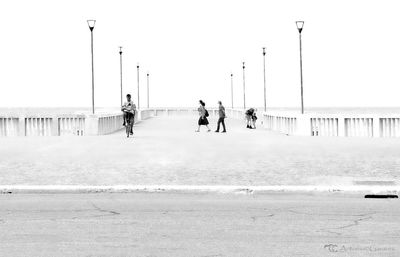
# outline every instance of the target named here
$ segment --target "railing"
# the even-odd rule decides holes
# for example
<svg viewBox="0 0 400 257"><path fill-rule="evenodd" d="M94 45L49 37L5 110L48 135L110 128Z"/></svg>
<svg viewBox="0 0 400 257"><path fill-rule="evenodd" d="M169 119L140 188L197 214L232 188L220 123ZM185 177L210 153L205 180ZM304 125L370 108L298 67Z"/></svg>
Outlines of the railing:
<svg viewBox="0 0 400 257"><path fill-rule="evenodd" d="M265 114L263 124L264 122L264 128L286 134L294 134L296 130L297 126L297 121L296 117L286 116L279 115Z"/></svg>
<svg viewBox="0 0 400 257"><path fill-rule="evenodd" d="M381 137L400 137L400 118L398 117L396 118L380 118L379 122L380 132Z"/></svg>
<svg viewBox="0 0 400 257"><path fill-rule="evenodd" d="M382 116L361 114L347 115L337 115L329 114L325 115L321 114L308 114L278 113L267 112L263 114L264 122L264 127L267 129L290 135L319 136L334 136L357 137L400 137L400 114L391 115L387 114Z"/></svg>
<svg viewBox="0 0 400 257"><path fill-rule="evenodd" d="M116 114L112 115L103 115L99 117L98 118L98 135L103 135L112 133L121 129L122 129L123 121L123 115L121 114Z"/></svg>
<svg viewBox="0 0 400 257"><path fill-rule="evenodd" d="M19 120L18 118L6 117L0 117L0 136L18 136L19 132Z"/></svg>
<svg viewBox="0 0 400 257"><path fill-rule="evenodd" d="M70 135L83 136L85 131L85 117L83 116L78 116L74 117L58 117L57 122L58 120L58 135L62 136L66 135Z"/></svg>

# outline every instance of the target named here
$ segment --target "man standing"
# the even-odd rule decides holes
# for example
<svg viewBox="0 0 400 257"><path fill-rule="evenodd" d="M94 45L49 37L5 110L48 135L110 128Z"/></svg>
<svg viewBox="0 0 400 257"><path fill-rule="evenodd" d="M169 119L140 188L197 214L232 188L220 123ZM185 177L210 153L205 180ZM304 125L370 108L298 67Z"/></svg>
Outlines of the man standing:
<svg viewBox="0 0 400 257"><path fill-rule="evenodd" d="M123 126L126 126L127 124L128 119L130 124L131 125L131 129L130 133L132 136L133 132L133 128L134 120L136 112L136 106L131 99L131 95L129 94L126 95L127 100L121 108L121 111L123 111L123 117L124 119Z"/></svg>
<svg viewBox="0 0 400 257"><path fill-rule="evenodd" d="M224 120L226 117L225 113L225 109L224 106L223 106L221 101L218 101L219 107L219 117L217 125L217 128L215 132L219 132L220 125L222 122L223 129L222 133L225 133L226 132L226 128L225 125Z"/></svg>

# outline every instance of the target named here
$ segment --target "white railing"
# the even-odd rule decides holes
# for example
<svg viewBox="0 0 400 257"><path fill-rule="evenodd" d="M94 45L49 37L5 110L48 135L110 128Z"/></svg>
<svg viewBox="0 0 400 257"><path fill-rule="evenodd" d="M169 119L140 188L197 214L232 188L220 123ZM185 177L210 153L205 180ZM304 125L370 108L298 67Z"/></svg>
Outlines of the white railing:
<svg viewBox="0 0 400 257"><path fill-rule="evenodd" d="M357 137L400 137L400 114L389 115L389 114L378 116L377 115L357 114L350 115L350 114L341 115L327 114L307 114L279 113L267 112L263 114L264 122L264 127L267 129L291 135L318 136L334 136Z"/></svg>
<svg viewBox="0 0 400 257"><path fill-rule="evenodd" d="M48 136L52 135L52 127L53 119L50 117L27 117L29 118L25 118L25 135L28 136Z"/></svg>
<svg viewBox="0 0 400 257"><path fill-rule="evenodd" d="M379 122L380 132L380 136L383 137L400 137L400 117L392 118L388 118L384 117L386 118L380 118Z"/></svg>
<svg viewBox="0 0 400 257"><path fill-rule="evenodd" d="M297 126L297 121L296 117L286 116L279 115L265 114L263 118L264 118L263 122L264 126L264 128L282 133L287 134L294 134L296 130Z"/></svg>
<svg viewBox="0 0 400 257"><path fill-rule="evenodd" d="M82 116L70 117L58 117L57 122L58 120L58 135L62 136L69 135L83 136L85 131L85 118L82 114Z"/></svg>
<svg viewBox="0 0 400 257"><path fill-rule="evenodd" d="M102 115L98 117L98 135L104 135L112 133L119 130L123 128L123 114L111 114L109 115Z"/></svg>
<svg viewBox="0 0 400 257"><path fill-rule="evenodd" d="M19 120L18 118L6 117L0 117L0 136L18 136L19 134Z"/></svg>
<svg viewBox="0 0 400 257"><path fill-rule="evenodd" d="M310 118L311 124L311 136L338 136L338 118L330 117L319 117L317 118Z"/></svg>

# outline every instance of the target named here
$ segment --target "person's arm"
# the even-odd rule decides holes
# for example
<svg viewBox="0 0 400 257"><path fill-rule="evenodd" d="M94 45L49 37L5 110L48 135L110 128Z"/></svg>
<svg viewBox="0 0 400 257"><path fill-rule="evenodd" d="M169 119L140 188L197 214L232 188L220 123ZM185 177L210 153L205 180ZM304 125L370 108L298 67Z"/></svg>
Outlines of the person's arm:
<svg viewBox="0 0 400 257"><path fill-rule="evenodd" d="M136 106L134 103L132 106L132 110L133 114L136 114Z"/></svg>
<svg viewBox="0 0 400 257"><path fill-rule="evenodd" d="M124 111L126 107L126 103L124 103L121 107L121 111Z"/></svg>

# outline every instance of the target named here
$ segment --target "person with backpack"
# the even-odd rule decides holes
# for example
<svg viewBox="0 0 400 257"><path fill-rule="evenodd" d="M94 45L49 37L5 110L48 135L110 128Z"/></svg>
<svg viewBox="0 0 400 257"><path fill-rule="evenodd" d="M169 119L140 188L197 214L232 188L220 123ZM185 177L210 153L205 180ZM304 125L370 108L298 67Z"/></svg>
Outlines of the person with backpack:
<svg viewBox="0 0 400 257"><path fill-rule="evenodd" d="M254 108L249 108L251 109L248 109L245 113L247 125L246 127L250 129L253 129L253 116L255 113L255 112Z"/></svg>
<svg viewBox="0 0 400 257"><path fill-rule="evenodd" d="M196 132L200 132L200 128L203 124L204 125L207 127L208 130L206 131L209 132L211 131L209 127L208 126L209 123L207 118L209 115L209 114L205 107L205 103L201 100L199 101L200 105L198 109L199 115L200 116L198 122L198 130L197 128Z"/></svg>

